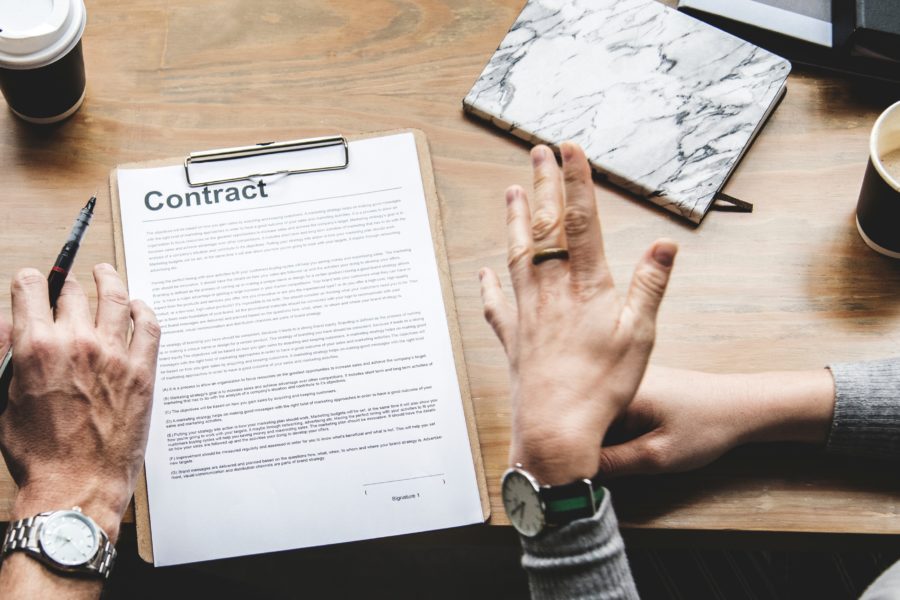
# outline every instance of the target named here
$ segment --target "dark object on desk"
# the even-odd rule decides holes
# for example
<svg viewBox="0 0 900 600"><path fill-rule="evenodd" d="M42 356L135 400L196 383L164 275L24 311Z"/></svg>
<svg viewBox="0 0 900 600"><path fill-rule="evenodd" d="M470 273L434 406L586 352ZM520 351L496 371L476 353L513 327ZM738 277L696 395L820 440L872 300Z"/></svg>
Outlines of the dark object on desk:
<svg viewBox="0 0 900 600"><path fill-rule="evenodd" d="M57 0L53 2L26 2L0 3L0 87L12 112L24 120L38 124L48 124L60 121L72 115L82 104L85 93L85 73L81 39L86 24L86 12L83 0Z"/></svg>
<svg viewBox="0 0 900 600"><path fill-rule="evenodd" d="M889 53L877 58L875 53L849 49L835 44L838 21L828 8L829 0L820 0L819 4L801 4L803 13L791 9L790 3L754 0L679 0L678 10L783 56L796 63L887 82L900 82L900 63L884 59ZM855 0L834 0L834 11L848 10L855 12ZM874 4L891 4L891 0L875 0ZM895 38L894 46L900 52L900 38ZM889 10L898 11L900 7L892 4ZM854 6L840 8L839 3ZM841 37L846 41L850 31ZM872 36L862 36L862 40ZM868 6L872 0L866 0Z"/></svg>
<svg viewBox="0 0 900 600"><path fill-rule="evenodd" d="M531 143L557 145L569 139L582 145L593 169L617 185L697 224L701 221L784 92L790 64L778 56L664 6L654 0L573 0L561 4L548 0L530 0L463 101L464 109Z"/></svg>
<svg viewBox="0 0 900 600"><path fill-rule="evenodd" d="M96 201L96 196L92 196L77 217L69 236L58 256L48 278L49 301L51 308L55 307L65 280L73 263L83 237L92 218L93 211ZM12 347L10 347L0 364L0 413L4 412L8 402L9 387L13 376Z"/></svg>
<svg viewBox="0 0 900 600"><path fill-rule="evenodd" d="M62 287L72 265L84 235L91 221L94 207L96 202L96 196L92 196L76 218L69 236L60 252L48 277L49 298L51 307L55 308Z"/></svg>
<svg viewBox="0 0 900 600"><path fill-rule="evenodd" d="M824 48L832 48L832 0L679 0L677 9L706 21L708 15L747 25L807 44Z"/></svg>
<svg viewBox="0 0 900 600"><path fill-rule="evenodd" d="M881 114L874 126L871 134L869 160L862 184L857 207L856 222L859 233L867 245L878 253L896 259L900 258L900 168L900 118L900 102L897 102Z"/></svg>
<svg viewBox="0 0 900 600"><path fill-rule="evenodd" d="M893 62L894 70L900 72L900 4L895 0L834 0L832 16L833 28L833 46L844 50L852 56L868 57Z"/></svg>

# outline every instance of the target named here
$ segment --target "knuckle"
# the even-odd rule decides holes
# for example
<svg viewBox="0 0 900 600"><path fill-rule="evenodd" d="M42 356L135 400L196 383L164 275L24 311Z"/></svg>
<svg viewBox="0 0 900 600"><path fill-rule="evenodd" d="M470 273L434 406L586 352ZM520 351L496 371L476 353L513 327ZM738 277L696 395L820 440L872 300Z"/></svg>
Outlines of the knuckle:
<svg viewBox="0 0 900 600"><path fill-rule="evenodd" d="M83 357L91 363L96 362L100 357L102 353L102 349L100 343L94 336L86 334L80 333L74 336L72 340L72 348L76 355Z"/></svg>
<svg viewBox="0 0 900 600"><path fill-rule="evenodd" d="M122 306L129 306L130 301L128 295L123 289L117 288L110 289L104 289L101 295L102 300Z"/></svg>
<svg viewBox="0 0 900 600"><path fill-rule="evenodd" d="M526 264L530 257L531 252L527 246L515 244L509 247L507 257L508 268L511 271L518 269L522 264Z"/></svg>
<svg viewBox="0 0 900 600"><path fill-rule="evenodd" d="M127 368L128 364L126 357L119 353L110 353L106 358L106 366L108 370L116 374L125 372Z"/></svg>
<svg viewBox="0 0 900 600"><path fill-rule="evenodd" d="M12 284L14 291L24 291L34 286L42 284L44 280L44 276L38 271L32 268L25 268L18 271L13 279Z"/></svg>
<svg viewBox="0 0 900 600"><path fill-rule="evenodd" d="M601 452L599 463L599 473L606 475L614 474L617 470L617 464L615 459L610 452Z"/></svg>
<svg viewBox="0 0 900 600"><path fill-rule="evenodd" d="M644 461L650 470L657 472L666 470L669 464L669 454L666 450L665 443L657 439L652 439L647 442L644 449Z"/></svg>
<svg viewBox="0 0 900 600"><path fill-rule="evenodd" d="M635 278L635 282L641 291L650 296L661 296L665 290L668 279L667 275L658 270L648 266L644 266L638 272Z"/></svg>
<svg viewBox="0 0 900 600"><path fill-rule="evenodd" d="M558 215L546 209L540 209L534 213L532 220L532 233L535 241L539 241L544 240L556 234L560 227L560 220Z"/></svg>
<svg viewBox="0 0 900 600"><path fill-rule="evenodd" d="M27 363L34 362L41 362L49 360L56 356L58 349L58 345L56 341L52 336L42 333L37 333L33 332L27 337L23 338L22 342L16 348L16 354L21 357L22 361Z"/></svg>
<svg viewBox="0 0 900 600"><path fill-rule="evenodd" d="M534 172L534 186L536 191L542 190L551 185L552 185L552 181L548 175L547 171L543 169L539 169Z"/></svg>
<svg viewBox="0 0 900 600"><path fill-rule="evenodd" d="M507 226L511 225L520 219L523 215L515 208L511 207L506 214L506 222Z"/></svg>
<svg viewBox="0 0 900 600"><path fill-rule="evenodd" d="M528 303L530 307L528 319L532 322L530 329L537 330L546 327L546 322L561 322L567 319L574 307L566 293L562 293L559 289L546 286L540 286L532 292Z"/></svg>
<svg viewBox="0 0 900 600"><path fill-rule="evenodd" d="M93 272L94 276L97 280L122 281L121 277L114 266L108 263L99 263L94 265Z"/></svg>
<svg viewBox="0 0 900 600"><path fill-rule="evenodd" d="M488 323L493 324L495 323L498 317L498 312L496 304L493 300L489 299L485 299L483 305L483 311L484 317Z"/></svg>
<svg viewBox="0 0 900 600"><path fill-rule="evenodd" d="M585 234L589 230L592 223L593 216L590 211L583 207L578 205L569 205L566 210L564 221L565 230L567 235L572 236L577 236Z"/></svg>
<svg viewBox="0 0 900 600"><path fill-rule="evenodd" d="M156 321L156 315L152 308L142 300L136 299L138 300L132 300L130 305L133 315L137 318L149 321Z"/></svg>
<svg viewBox="0 0 900 600"><path fill-rule="evenodd" d="M152 368L142 365L132 369L132 379L134 391L139 394L144 395L151 395L155 381L155 372Z"/></svg>
<svg viewBox="0 0 900 600"><path fill-rule="evenodd" d="M573 294L580 299L586 301L600 294L607 286L603 281L577 279L573 278L571 286ZM570 267L572 273L585 274L593 272L585 266L581 266L576 263Z"/></svg>
<svg viewBox="0 0 900 600"><path fill-rule="evenodd" d="M642 323L634 328L632 336L632 341L638 350L649 353L653 348L655 341L655 327L652 322L647 323Z"/></svg>
<svg viewBox="0 0 900 600"><path fill-rule="evenodd" d="M555 288L541 288L537 295L537 305L538 309L542 309L546 307L552 307L556 306L559 295Z"/></svg>
<svg viewBox="0 0 900 600"><path fill-rule="evenodd" d="M151 320L143 321L140 325L141 330L147 335L152 338L158 341L161 337L161 328L158 322L154 319Z"/></svg>
<svg viewBox="0 0 900 600"><path fill-rule="evenodd" d="M563 175L564 181L567 186L581 184L585 178L585 170L576 165L568 164L564 170Z"/></svg>
<svg viewBox="0 0 900 600"><path fill-rule="evenodd" d="M60 295L73 296L71 295L79 296L83 296L84 292L82 288L78 282L71 278L67 278L64 283L60 291Z"/></svg>

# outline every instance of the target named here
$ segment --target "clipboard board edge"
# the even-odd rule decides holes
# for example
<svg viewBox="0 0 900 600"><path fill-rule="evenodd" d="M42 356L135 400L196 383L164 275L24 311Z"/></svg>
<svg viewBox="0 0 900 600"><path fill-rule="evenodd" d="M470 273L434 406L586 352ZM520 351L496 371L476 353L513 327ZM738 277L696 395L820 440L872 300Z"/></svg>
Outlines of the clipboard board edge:
<svg viewBox="0 0 900 600"><path fill-rule="evenodd" d="M465 360L443 231L440 202L437 192L429 144L425 132L418 129L409 128L360 133L347 136L348 142L408 133L414 137L434 250L461 398L475 475L481 503L483 523L490 519L491 508L485 470ZM109 195L115 251L115 267L127 285L127 279L118 185L118 173L120 169L142 169L181 165L184 157L171 157L160 159L120 164L111 170L109 177ZM134 492L134 516L137 535L138 554L145 562L154 564L151 521L146 475L143 467Z"/></svg>
<svg viewBox="0 0 900 600"><path fill-rule="evenodd" d="M134 521L137 535L138 554L145 562L154 563L149 510L149 503L145 470L142 466L135 488L133 498ZM117 181L118 167L109 172L109 194L111 221L114 245L115 269L128 287L127 273L124 249L124 241L122 233L121 214Z"/></svg>
<svg viewBox="0 0 900 600"><path fill-rule="evenodd" d="M420 174L423 185L432 233L432 240L440 278L446 315L468 434L479 493L482 505L482 515L484 523L489 520L491 511L490 502L474 407L465 360L456 304L443 230L443 222L440 199L437 192L429 144L425 132L417 129L409 129L415 138L420 166Z"/></svg>

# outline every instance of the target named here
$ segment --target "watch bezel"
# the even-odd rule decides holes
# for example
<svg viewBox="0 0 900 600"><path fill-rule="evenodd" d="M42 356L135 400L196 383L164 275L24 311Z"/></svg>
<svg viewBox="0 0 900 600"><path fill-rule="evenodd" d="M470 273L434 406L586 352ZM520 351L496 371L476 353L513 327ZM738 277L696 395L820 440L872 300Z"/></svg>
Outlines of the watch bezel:
<svg viewBox="0 0 900 600"><path fill-rule="evenodd" d="M541 486L533 476L522 468L518 463L517 465L506 470L501 479L501 496L506 513L512 525L518 533L526 537L531 538L536 537L544 531L547 525L546 520L546 506L544 500L541 495ZM520 478L526 481L530 485L530 489L539 508L540 520L539 526L536 531L532 531L531 528L525 528L519 519L513 517L508 503L507 488L507 482L512 481L513 478Z"/></svg>
<svg viewBox="0 0 900 600"><path fill-rule="evenodd" d="M102 543L100 529L90 517L77 510L59 510L50 514L37 531L37 542L44 557L63 570L79 569L92 563L101 549ZM44 533L52 523L68 518L73 518L85 524L91 531L93 538L93 550L85 561L74 563L64 562L54 555L44 542Z"/></svg>

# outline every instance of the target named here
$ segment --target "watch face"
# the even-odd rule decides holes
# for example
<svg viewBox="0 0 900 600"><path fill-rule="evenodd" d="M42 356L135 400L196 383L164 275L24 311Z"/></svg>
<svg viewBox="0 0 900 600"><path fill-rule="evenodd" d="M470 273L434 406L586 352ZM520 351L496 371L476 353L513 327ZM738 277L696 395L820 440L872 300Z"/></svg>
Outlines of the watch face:
<svg viewBox="0 0 900 600"><path fill-rule="evenodd" d="M517 531L527 537L534 537L543 530L545 523L544 511L537 484L527 473L518 469L510 469L504 475L502 482L502 498L506 512L511 522Z"/></svg>
<svg viewBox="0 0 900 600"><path fill-rule="evenodd" d="M96 527L89 518L77 511L59 511L48 518L41 528L39 535L39 543L45 554L54 561L65 566L77 566L87 563L96 553L99 547L99 535Z"/></svg>

